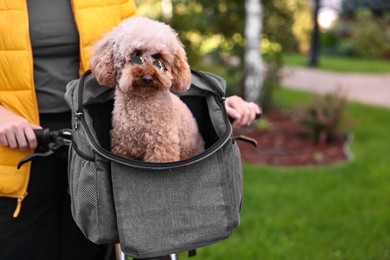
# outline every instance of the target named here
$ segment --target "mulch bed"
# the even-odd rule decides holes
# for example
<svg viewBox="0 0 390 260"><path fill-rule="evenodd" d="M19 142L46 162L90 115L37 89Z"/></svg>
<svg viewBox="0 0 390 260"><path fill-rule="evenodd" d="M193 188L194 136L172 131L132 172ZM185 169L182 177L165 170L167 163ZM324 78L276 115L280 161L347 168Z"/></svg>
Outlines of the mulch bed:
<svg viewBox="0 0 390 260"><path fill-rule="evenodd" d="M325 165L332 164L344 161L348 159L348 155L346 152L346 147L348 139L346 135L341 135L330 143L326 143L316 144L306 136L302 134L302 129L293 111L273 110L266 114L266 118L271 124L270 129L264 130L258 130L252 126L239 129L234 132L235 135L243 135L256 140L258 144L256 148L249 143L238 141L243 161L251 164L284 166Z"/></svg>

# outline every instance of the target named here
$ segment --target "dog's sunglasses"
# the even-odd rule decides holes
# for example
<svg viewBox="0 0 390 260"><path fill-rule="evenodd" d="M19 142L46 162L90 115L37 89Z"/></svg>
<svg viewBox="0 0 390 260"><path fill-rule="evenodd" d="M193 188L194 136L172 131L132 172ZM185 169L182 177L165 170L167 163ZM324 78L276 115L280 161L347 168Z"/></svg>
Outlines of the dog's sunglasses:
<svg viewBox="0 0 390 260"><path fill-rule="evenodd" d="M134 56L130 61L132 65L144 65L146 62L144 58L140 56ZM166 69L164 65L161 61L157 60L154 60L152 63L154 66L158 68L161 72L165 72L166 70Z"/></svg>

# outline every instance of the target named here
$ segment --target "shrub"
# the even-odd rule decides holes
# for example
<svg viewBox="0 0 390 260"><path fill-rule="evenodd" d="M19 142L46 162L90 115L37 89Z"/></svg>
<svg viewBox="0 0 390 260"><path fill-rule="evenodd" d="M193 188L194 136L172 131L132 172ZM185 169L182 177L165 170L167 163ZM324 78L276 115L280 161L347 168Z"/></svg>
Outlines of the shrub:
<svg viewBox="0 0 390 260"><path fill-rule="evenodd" d="M322 96L315 93L311 102L307 105L298 109L299 113L299 121L304 132L317 144L332 142L339 133L343 126L347 125L346 110L348 103L348 101L343 91L339 87L334 93L330 93Z"/></svg>

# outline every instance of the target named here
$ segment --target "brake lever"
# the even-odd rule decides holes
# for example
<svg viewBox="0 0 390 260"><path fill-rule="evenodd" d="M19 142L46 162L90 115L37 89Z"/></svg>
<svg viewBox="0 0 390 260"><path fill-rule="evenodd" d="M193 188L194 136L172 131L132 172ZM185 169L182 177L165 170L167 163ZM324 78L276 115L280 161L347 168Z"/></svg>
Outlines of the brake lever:
<svg viewBox="0 0 390 260"><path fill-rule="evenodd" d="M53 154L63 146L65 145L69 145L71 142L71 141L67 139L60 136L55 136L54 139L54 141L49 143L48 146L49 150L45 152L39 153L34 153L24 158L18 163L17 168L18 169L20 169L21 166L26 163L37 157L45 157L49 156Z"/></svg>
<svg viewBox="0 0 390 260"><path fill-rule="evenodd" d="M32 160L33 158L38 157L46 157L51 155L55 153L54 152L53 150L48 150L47 152L43 153L34 153L24 158L20 161L19 162L17 166L17 169L20 169L21 166L26 163Z"/></svg>

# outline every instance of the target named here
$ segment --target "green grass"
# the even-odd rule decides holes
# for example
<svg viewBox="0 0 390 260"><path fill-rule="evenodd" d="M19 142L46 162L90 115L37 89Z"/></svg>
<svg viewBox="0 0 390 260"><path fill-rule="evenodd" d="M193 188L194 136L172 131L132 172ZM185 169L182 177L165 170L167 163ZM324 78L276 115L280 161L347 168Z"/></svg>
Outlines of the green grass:
<svg viewBox="0 0 390 260"><path fill-rule="evenodd" d="M331 56L319 55L319 66L318 68L326 70L339 72L346 73L352 72L359 73L390 73L390 61L369 59L363 59L351 58L336 56ZM302 55L298 54L288 54L283 57L284 65L297 66L306 66L308 60L307 56Z"/></svg>
<svg viewBox="0 0 390 260"><path fill-rule="evenodd" d="M332 166L312 167L270 167L250 165L244 165L244 199L241 217L241 224L227 240L198 250L198 256L193 259L208 259L280 260L313 260L346 259L344 260L390 259L390 139L388 122L390 122L390 110L382 108L352 103L347 112L356 122L353 131L354 136L350 147L353 154L353 160ZM297 102L305 102L310 98L309 94L282 88L276 92L276 100L287 107ZM180 259L187 259L186 254L181 254Z"/></svg>

